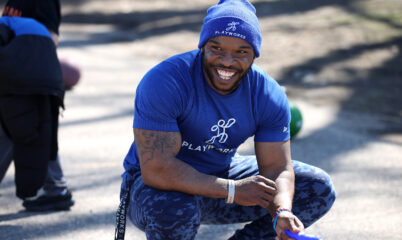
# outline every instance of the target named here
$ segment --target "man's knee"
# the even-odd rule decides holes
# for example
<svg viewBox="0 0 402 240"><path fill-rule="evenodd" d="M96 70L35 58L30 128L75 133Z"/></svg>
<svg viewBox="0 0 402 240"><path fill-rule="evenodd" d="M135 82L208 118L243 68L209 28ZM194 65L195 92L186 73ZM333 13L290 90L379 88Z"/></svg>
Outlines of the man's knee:
<svg viewBox="0 0 402 240"><path fill-rule="evenodd" d="M146 232L148 239L191 239L195 236L200 224L200 212L195 201L194 196L178 192L168 191L163 191L148 187L145 187L137 196L134 203L131 204L130 217L135 225Z"/></svg>
<svg viewBox="0 0 402 240"><path fill-rule="evenodd" d="M303 171L297 171L296 177L296 181L294 201L294 206L293 210L298 213L299 218L301 218L306 227L309 226L320 218L328 212L331 208L336 198L336 192L334 186L330 177L326 172L321 169L311 166L307 171L305 167Z"/></svg>
<svg viewBox="0 0 402 240"><path fill-rule="evenodd" d="M320 209L320 217L329 211L335 201L336 197L336 193L335 188L330 177L325 171L321 170L320 177L313 180L312 179L311 185L317 200L317 208Z"/></svg>

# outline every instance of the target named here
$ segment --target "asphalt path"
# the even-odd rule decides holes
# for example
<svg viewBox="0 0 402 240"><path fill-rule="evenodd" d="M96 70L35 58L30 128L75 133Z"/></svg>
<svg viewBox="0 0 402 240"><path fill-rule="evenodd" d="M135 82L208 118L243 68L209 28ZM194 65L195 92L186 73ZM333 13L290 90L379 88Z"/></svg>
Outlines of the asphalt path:
<svg viewBox="0 0 402 240"><path fill-rule="evenodd" d="M85 38L85 35L76 35L73 28L66 26L62 29L63 35L59 52L60 57L70 58L82 67L82 79L77 87L66 94L65 109L60 120L59 140L61 160L68 184L73 193L75 204L70 211L38 213L25 212L20 200L15 197L15 187L13 181L14 169L10 168L0 187L0 240L51 240L55 239L88 240L112 239L114 234L114 218L119 199L120 174L123 172L122 161L133 139L132 128L134 95L137 84L145 72L159 61L159 59L139 56L130 42L122 42L106 44L87 44L80 46L65 43L75 38ZM337 199L331 211L306 231L330 240L365 239L375 240L390 239L401 239L402 213L402 160L401 133L377 134L387 129L387 124L374 116L341 110L336 104L323 104L317 105L298 99L292 99L301 109L304 119L302 131L292 143L292 157L322 168L330 174L337 190ZM202 225L196 239L227 239L240 224L215 226ZM145 239L144 234L128 222L126 239ZM253 154L252 138L239 149L241 154Z"/></svg>

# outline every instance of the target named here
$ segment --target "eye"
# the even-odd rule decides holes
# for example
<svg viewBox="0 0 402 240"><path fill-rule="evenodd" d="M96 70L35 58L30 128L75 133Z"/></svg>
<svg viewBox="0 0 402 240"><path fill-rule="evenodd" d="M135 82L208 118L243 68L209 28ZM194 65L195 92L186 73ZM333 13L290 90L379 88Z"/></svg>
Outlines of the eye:
<svg viewBox="0 0 402 240"><path fill-rule="evenodd" d="M221 47L217 46L211 46L212 49L218 51L222 50Z"/></svg>
<svg viewBox="0 0 402 240"><path fill-rule="evenodd" d="M248 57L250 52L248 50L244 50L243 49L235 51L234 57L235 56L238 58L243 58Z"/></svg>

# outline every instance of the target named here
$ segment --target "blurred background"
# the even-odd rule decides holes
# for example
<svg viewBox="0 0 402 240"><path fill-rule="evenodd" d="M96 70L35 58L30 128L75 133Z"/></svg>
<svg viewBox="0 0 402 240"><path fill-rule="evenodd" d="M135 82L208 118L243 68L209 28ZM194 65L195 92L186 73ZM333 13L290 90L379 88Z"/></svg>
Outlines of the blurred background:
<svg viewBox="0 0 402 240"><path fill-rule="evenodd" d="M292 142L292 157L321 167L331 175L338 193L338 198L331 212L310 228L307 232L320 235L325 239L401 239L402 211L402 0L253 0L260 22L263 38L261 57L254 61L285 87L290 100L300 109L303 119L302 128ZM198 43L199 33L207 8L218 2L209 0L62 0L62 18L58 54L79 66L81 73L80 82L66 94L66 108L61 118L59 142L61 159L67 181L71 187L76 204L69 212L30 213L24 211L14 193L13 169L9 170L0 187L0 239L112 239L114 232L114 214L117 209L122 161L133 139L132 132L133 104L136 86L146 71L163 59L179 53L195 49ZM239 225L202 226L197 239L226 239ZM128 223L127 239L145 239L144 235ZM242 154L253 154L252 138L239 149ZM6 1L0 0L1 10Z"/></svg>

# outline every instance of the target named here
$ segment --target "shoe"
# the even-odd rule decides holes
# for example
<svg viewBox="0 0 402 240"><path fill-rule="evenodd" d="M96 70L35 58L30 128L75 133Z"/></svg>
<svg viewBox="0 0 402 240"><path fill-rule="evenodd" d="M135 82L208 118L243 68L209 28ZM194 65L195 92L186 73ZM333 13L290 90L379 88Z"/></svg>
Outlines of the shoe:
<svg viewBox="0 0 402 240"><path fill-rule="evenodd" d="M72 199L72 195L70 191L66 190L65 194L62 195L62 194L54 196L42 195L35 199L29 200L24 200L23 204L22 204L26 209L28 211L40 212L41 211L50 211L67 210L71 209L69 208L74 205L74 201Z"/></svg>

